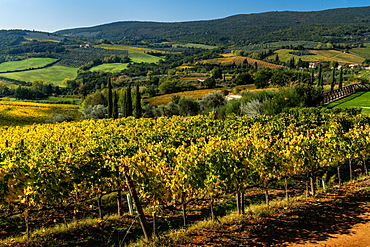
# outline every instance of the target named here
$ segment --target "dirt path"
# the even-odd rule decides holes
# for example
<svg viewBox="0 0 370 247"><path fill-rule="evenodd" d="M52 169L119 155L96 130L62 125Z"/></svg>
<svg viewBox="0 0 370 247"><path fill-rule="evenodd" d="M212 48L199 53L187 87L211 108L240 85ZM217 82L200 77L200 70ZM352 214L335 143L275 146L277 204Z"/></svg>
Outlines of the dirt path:
<svg viewBox="0 0 370 247"><path fill-rule="evenodd" d="M293 247L319 247L323 246L328 247L337 247L341 246L352 247L370 247L370 212L367 212L358 217L362 218L366 223L360 223L355 225L349 229L349 233L339 234L330 234L327 240L319 241L309 241L305 243L299 244L288 244L288 246Z"/></svg>
<svg viewBox="0 0 370 247"><path fill-rule="evenodd" d="M204 229L196 231L190 236L190 240L186 243L176 246L221 246L225 247L238 246L283 246L296 247L300 246L321 247L321 246L332 247L346 246L351 247L370 247L370 177L363 180L351 183L318 196L299 200L290 207L286 207L275 210L274 212L265 216L260 220L255 222L251 221L241 222L237 224L223 225L222 229L214 230L208 230Z"/></svg>

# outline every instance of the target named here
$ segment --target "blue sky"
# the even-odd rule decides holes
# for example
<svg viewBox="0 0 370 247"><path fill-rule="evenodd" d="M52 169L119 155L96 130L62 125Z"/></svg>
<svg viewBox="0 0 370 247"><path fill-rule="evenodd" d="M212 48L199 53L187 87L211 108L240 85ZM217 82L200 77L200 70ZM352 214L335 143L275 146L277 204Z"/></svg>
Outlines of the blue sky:
<svg viewBox="0 0 370 247"><path fill-rule="evenodd" d="M370 0L312 0L308 1L286 0L184 0L179 1L173 0L0 0L0 29L25 29L54 32L53 31L70 28L91 26L118 21L149 21L170 22L200 20L218 19L237 14L241 14L258 13L272 11L312 11L336 8L370 6Z"/></svg>

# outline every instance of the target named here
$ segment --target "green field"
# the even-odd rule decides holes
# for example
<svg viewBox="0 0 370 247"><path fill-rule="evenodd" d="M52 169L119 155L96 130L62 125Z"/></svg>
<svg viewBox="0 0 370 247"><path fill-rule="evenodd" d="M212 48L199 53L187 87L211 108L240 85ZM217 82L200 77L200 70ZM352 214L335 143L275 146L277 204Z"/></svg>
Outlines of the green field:
<svg viewBox="0 0 370 247"><path fill-rule="evenodd" d="M31 68L37 68L45 66L57 60L54 58L29 58L31 59L27 59L19 61L5 62L0 64L0 72L12 71L19 70L23 70Z"/></svg>
<svg viewBox="0 0 370 247"><path fill-rule="evenodd" d="M358 93L332 103L327 106L329 108L334 107L345 108L358 107L362 108L362 113L365 114L370 115L370 92L358 92Z"/></svg>
<svg viewBox="0 0 370 247"><path fill-rule="evenodd" d="M65 85L62 84L62 81L66 78L74 79L77 75L77 68L73 68L56 65L53 66L48 68L43 69L26 71L22 72L6 73L2 74L2 76L7 78L24 81L31 82L39 80L46 82L50 82L58 86L64 87Z"/></svg>
<svg viewBox="0 0 370 247"><path fill-rule="evenodd" d="M94 72L97 71L103 71L118 72L123 70L127 68L128 63L105 63L107 64L102 64L94 67L89 70Z"/></svg>
<svg viewBox="0 0 370 247"><path fill-rule="evenodd" d="M147 54L139 52L129 51L129 56L132 60L133 62L138 63L143 63L141 62L148 63L155 63L162 59L161 58Z"/></svg>

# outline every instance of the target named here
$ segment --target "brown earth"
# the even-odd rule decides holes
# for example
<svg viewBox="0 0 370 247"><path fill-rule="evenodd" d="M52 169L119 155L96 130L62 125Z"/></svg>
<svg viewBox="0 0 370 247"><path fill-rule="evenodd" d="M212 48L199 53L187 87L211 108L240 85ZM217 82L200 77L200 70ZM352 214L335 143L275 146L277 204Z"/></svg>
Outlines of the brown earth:
<svg viewBox="0 0 370 247"><path fill-rule="evenodd" d="M332 189L326 193L320 193L318 196L301 199L287 207L280 208L267 215L260 220L256 221L247 220L238 224L223 225L221 229L213 230L204 229L193 232L187 242L177 246L272 246L320 246L332 247L344 246L363 247L370 246L370 178L366 178Z"/></svg>

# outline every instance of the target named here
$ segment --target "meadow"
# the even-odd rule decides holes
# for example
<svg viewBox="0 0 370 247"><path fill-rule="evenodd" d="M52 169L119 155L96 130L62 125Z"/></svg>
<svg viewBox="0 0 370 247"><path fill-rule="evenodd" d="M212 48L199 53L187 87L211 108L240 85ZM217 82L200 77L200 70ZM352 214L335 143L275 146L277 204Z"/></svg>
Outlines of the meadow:
<svg viewBox="0 0 370 247"><path fill-rule="evenodd" d="M136 63L155 63L162 59L161 58L144 53L139 52L129 51L129 56L132 61Z"/></svg>
<svg viewBox="0 0 370 247"><path fill-rule="evenodd" d="M102 71L117 72L121 71L127 68L128 63L105 63L107 64L102 64L94 67L89 70L93 72L98 71Z"/></svg>
<svg viewBox="0 0 370 247"><path fill-rule="evenodd" d="M50 82L55 85L57 86L64 87L62 83L65 78L69 78L72 79L76 77L77 75L77 68L72 68L58 65L54 65L54 66L43 69L36 70L32 70L20 72L6 73L2 74L3 77L6 77L12 79L23 81L31 82L39 80L46 82Z"/></svg>
<svg viewBox="0 0 370 247"><path fill-rule="evenodd" d="M15 61L0 63L0 72L14 71L17 70L24 70L32 68L36 68L43 67L51 63L56 61L56 59L54 58L31 58L27 59L18 61Z"/></svg>
<svg viewBox="0 0 370 247"><path fill-rule="evenodd" d="M325 107L330 108L337 108L335 107L342 108L349 108L358 107L362 108L362 113L368 115L370 115L370 92L359 92L350 96L331 103Z"/></svg>

